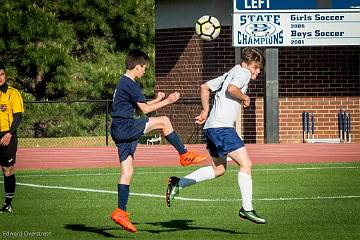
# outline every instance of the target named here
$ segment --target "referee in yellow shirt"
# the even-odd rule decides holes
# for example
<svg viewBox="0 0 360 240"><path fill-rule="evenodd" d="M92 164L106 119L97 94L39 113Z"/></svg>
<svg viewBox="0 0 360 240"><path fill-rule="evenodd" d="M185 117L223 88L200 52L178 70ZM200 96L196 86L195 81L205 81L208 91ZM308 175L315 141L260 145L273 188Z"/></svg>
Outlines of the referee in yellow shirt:
<svg viewBox="0 0 360 240"><path fill-rule="evenodd" d="M0 61L0 165L3 171L4 179L5 200L0 212L11 212L13 211L11 203L15 193L16 180L15 177L15 170L14 165L16 161L16 156L18 141L16 133L18 127L21 121L24 110L23 101L19 91L12 87L8 86L6 79L5 67Z"/></svg>

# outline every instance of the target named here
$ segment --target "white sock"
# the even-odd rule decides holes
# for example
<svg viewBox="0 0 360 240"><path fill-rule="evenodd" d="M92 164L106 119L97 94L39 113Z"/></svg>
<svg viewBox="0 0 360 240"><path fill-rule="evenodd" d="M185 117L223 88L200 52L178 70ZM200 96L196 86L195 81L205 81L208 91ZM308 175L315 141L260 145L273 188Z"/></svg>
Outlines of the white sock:
<svg viewBox="0 0 360 240"><path fill-rule="evenodd" d="M215 173L211 165L206 167L203 167L195 171L180 179L179 184L180 189L197 183L203 181L213 179L215 178Z"/></svg>
<svg viewBox="0 0 360 240"><path fill-rule="evenodd" d="M252 176L246 173L240 172L238 174L238 182L241 194L242 200L242 205L245 211L249 211L253 210L252 201Z"/></svg>

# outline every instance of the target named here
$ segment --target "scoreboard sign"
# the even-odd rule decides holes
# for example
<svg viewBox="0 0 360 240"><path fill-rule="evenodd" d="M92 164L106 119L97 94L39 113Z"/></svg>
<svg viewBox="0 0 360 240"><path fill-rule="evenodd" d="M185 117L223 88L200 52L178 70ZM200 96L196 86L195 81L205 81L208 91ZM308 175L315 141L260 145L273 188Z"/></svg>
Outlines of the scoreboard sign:
<svg viewBox="0 0 360 240"><path fill-rule="evenodd" d="M331 45L360 45L360 7L353 5L346 7L345 2L357 4L360 0L347 0L337 1L333 0L328 2L340 8L338 9L306 9L306 7L317 7L316 3L321 2L323 7L331 7L330 4L324 5L326 1L307 0L290 2L277 0L237 0L234 2L233 25L233 45L241 47L244 46L308 46Z"/></svg>
<svg viewBox="0 0 360 240"><path fill-rule="evenodd" d="M234 0L234 12L240 12L246 10L288 10L311 9L348 9L359 8L360 4L360 0L302 0L296 1L274 0Z"/></svg>

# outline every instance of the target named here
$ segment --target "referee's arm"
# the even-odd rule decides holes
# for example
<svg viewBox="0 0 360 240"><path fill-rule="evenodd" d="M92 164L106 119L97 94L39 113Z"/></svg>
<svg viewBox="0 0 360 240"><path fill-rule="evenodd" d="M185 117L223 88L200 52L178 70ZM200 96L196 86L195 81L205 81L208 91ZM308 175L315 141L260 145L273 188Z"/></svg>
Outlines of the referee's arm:
<svg viewBox="0 0 360 240"><path fill-rule="evenodd" d="M9 132L13 135L15 134L17 129L19 126L22 119L22 112L18 112L13 114L13 121L10 128Z"/></svg>

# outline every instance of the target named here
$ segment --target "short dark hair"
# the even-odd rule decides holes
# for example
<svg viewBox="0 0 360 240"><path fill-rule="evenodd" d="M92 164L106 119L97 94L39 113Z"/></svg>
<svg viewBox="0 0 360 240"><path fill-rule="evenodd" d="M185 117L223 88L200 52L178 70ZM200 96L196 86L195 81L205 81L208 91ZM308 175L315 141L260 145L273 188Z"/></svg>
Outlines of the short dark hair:
<svg viewBox="0 0 360 240"><path fill-rule="evenodd" d="M0 71L2 68L5 72L6 68L5 70L5 66L1 61L0 63Z"/></svg>
<svg viewBox="0 0 360 240"><path fill-rule="evenodd" d="M265 63L265 58L263 54L258 48L250 47L245 47L242 51L242 61L246 63L255 62L261 66L262 67L264 67Z"/></svg>
<svg viewBox="0 0 360 240"><path fill-rule="evenodd" d="M129 51L125 60L125 63L126 69L130 70L134 69L136 65L146 65L149 63L150 59L147 54L142 51L138 49L134 49Z"/></svg>

